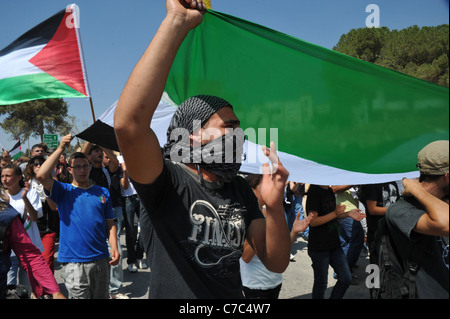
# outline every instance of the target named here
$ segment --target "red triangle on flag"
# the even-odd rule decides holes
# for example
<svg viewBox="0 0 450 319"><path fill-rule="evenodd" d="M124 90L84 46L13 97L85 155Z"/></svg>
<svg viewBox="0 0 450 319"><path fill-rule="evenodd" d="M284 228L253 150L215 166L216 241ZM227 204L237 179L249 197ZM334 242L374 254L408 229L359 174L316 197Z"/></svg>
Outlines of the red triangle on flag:
<svg viewBox="0 0 450 319"><path fill-rule="evenodd" d="M52 38L45 46L45 47L28 61L43 71L77 91L88 96L86 88L84 76L76 30L73 23L69 23L71 12L66 12L56 32Z"/></svg>

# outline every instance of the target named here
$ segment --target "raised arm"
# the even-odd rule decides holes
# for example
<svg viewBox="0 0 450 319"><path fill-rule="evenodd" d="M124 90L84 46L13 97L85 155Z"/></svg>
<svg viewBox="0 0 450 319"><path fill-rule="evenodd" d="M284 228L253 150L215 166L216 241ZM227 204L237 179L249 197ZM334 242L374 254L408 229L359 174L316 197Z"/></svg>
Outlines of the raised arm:
<svg viewBox="0 0 450 319"><path fill-rule="evenodd" d="M61 155L66 149L66 148L70 143L73 138L73 134L68 134L62 138L59 146L43 164L39 170L36 175L37 180L43 185L45 190L50 191L53 185L54 180L52 176L53 167L54 168L58 162Z"/></svg>
<svg viewBox="0 0 450 319"><path fill-rule="evenodd" d="M106 156L108 156L109 160L110 160L109 164L108 169L110 173L115 173L118 169L120 165L118 160L116 156L112 150L104 147L101 147L101 148Z"/></svg>
<svg viewBox="0 0 450 319"><path fill-rule="evenodd" d="M436 197L426 190L417 180L411 179L403 179L402 181L404 188L403 196L414 196L425 208L426 214L422 215L413 230L422 234L434 236L449 236L449 204Z"/></svg>
<svg viewBox="0 0 450 319"><path fill-rule="evenodd" d="M114 121L117 140L125 161L129 164L128 171L130 177L140 183L147 184L151 183L160 175L163 165L163 161L158 140L155 134L149 127L155 110L158 105L164 90L169 72L179 47L189 31L201 23L203 13L206 7L201 0L167 0L166 4L167 14L155 36L134 69L120 97L115 113Z"/></svg>

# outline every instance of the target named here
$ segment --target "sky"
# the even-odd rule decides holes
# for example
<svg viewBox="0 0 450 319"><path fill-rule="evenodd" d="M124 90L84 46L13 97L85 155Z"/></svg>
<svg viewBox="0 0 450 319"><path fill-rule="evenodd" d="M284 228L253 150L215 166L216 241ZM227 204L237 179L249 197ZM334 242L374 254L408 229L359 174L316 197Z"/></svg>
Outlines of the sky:
<svg viewBox="0 0 450 319"><path fill-rule="evenodd" d="M80 13L80 30L86 68L96 119L112 104L118 99L127 80L135 65L155 34L166 13L164 0L75 0L71 1L53 0L0 0L0 49L4 48L25 32L72 3L77 3ZM424 26L435 26L449 23L449 0L441 0L284 0L280 1L266 0L211 0L213 10L229 14L253 22L329 49L333 48L338 42L341 36L353 29L366 27L366 19L372 12L366 12L367 5L374 4L379 8L380 26L399 30L413 25ZM64 99L69 105L69 114L76 118L74 134L79 133L93 123L92 115L89 101L85 98L68 98ZM0 145L8 150L17 142L0 128ZM36 138L23 142L22 150L39 142Z"/></svg>

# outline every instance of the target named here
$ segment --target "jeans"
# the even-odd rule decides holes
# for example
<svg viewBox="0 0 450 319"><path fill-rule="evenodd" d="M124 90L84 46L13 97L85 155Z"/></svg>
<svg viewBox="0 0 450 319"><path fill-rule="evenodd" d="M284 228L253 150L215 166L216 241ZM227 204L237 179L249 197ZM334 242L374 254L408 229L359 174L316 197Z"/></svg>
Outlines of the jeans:
<svg viewBox="0 0 450 319"><path fill-rule="evenodd" d="M364 243L364 233L362 225L360 221L353 220L352 218L348 217L347 218L340 220L340 234L341 246L347 259L350 268L354 267L357 262L363 247Z"/></svg>
<svg viewBox="0 0 450 319"><path fill-rule="evenodd" d="M122 206L113 207L116 219L115 224L117 228L117 244L120 255L119 263L115 266L110 266L110 275L109 292L112 294L118 294L122 287L123 280L122 257L122 249L120 243L120 230L122 226L123 215ZM109 246L109 240L108 242L108 248Z"/></svg>
<svg viewBox="0 0 450 319"><path fill-rule="evenodd" d="M285 212L286 220L288 224L289 231L291 231L293 226L293 224L296 218L298 213L300 213L300 220L302 220L306 218L303 208L302 204L303 196L292 196L291 205ZM307 229L303 232L302 237L307 238L309 234L309 227L307 227Z"/></svg>
<svg viewBox="0 0 450 319"><path fill-rule="evenodd" d="M7 274L7 285L18 285L18 284L22 285L26 287L30 295L32 291L31 285L29 281L28 276L25 270L20 264L18 258L14 255L10 257L11 265L9 270Z"/></svg>
<svg viewBox="0 0 450 319"><path fill-rule="evenodd" d="M302 197L300 197L299 200L295 200L295 207L294 205L295 213L296 217L299 212L301 213L300 218L300 220L304 220L306 217L302 204ZM302 236L304 238L308 238L309 234L309 226L303 231Z"/></svg>
<svg viewBox="0 0 450 319"><path fill-rule="evenodd" d="M134 222L135 216L139 217L140 209L140 200L137 195L135 196L124 197L125 203L124 210L125 216L124 220L126 233L127 260L128 265L136 263L137 259L143 259L143 248L140 238L138 240L138 230Z"/></svg>
<svg viewBox="0 0 450 319"><path fill-rule="evenodd" d="M326 290L328 282L328 271L330 264L337 276L337 281L331 292L330 299L342 299L350 284L352 279L351 273L344 253L341 247L334 248L336 249L321 251L314 251L308 250L308 254L311 258L312 262L312 266L314 273L314 282L312 294L312 299L324 299L325 290Z"/></svg>

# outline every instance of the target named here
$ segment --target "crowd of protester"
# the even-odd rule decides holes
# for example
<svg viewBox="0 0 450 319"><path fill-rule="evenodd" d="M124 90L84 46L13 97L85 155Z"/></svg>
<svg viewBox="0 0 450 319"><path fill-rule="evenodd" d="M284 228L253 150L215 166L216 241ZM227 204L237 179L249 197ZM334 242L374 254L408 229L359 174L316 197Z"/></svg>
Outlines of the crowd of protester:
<svg viewBox="0 0 450 319"><path fill-rule="evenodd" d="M332 266L337 280L331 292L331 298L342 299L353 282L358 280L352 272L364 247L368 247L371 262L377 262L373 249L380 221L385 218L403 251L415 251L419 241L427 257L416 273L415 298L448 298L449 170L449 141L436 141L425 146L418 154L419 180L410 179L370 185L308 185L288 180L289 173L279 160L274 143L262 149L272 165L263 164L261 176L239 177L241 141L226 133L228 129L238 129L240 124L231 104L220 97L205 95L191 97L178 106L169 126L167 143L162 150L149 125L161 98L170 69L179 47L190 30L201 24L206 7L202 0L166 0L167 14L160 28L128 79L115 111L114 128L121 155L88 142L66 160L65 151L74 137L70 134L62 137L59 147L48 152L43 144L33 146L30 157L14 164L7 151L2 156L0 225L6 226L5 239L2 243L0 283L1 297L11 295L5 288L23 284L34 297L50 296L64 299L53 276L55 248L58 241L58 260L63 266L62 272L69 299L128 299L122 290L123 274L119 236L125 227L128 271L150 266L150 298L278 298L283 275L289 265L291 246L299 234L307 239L314 279L311 298L322 299L328 284L328 268ZM220 153L222 162L193 161L199 156L226 144L230 140L234 151ZM189 132L188 144L173 138L179 128ZM187 160L172 161L170 157L178 151L186 150ZM213 138L202 135L208 129L216 129L222 136ZM201 128L194 129L195 120L201 121ZM134 221L139 214L139 232Z"/></svg>
<svg viewBox="0 0 450 319"><path fill-rule="evenodd" d="M290 181L285 184L283 201L286 223L293 243L301 236L308 244L308 254L311 259L314 276L314 284L312 288L312 298L323 298L327 284L329 267L333 267L336 283L331 293L331 298L343 298L349 286L361 282L354 273L361 251L369 251L370 261L374 262L371 251L379 219L385 218L388 208L399 200L404 189L402 181L363 185L313 185ZM45 144L36 144L32 149L29 157L22 157L14 162L5 150L1 159L2 201L15 209L20 215L20 223L15 223L10 227L23 228L20 241L24 241L33 248L27 255L44 259L49 271L43 265L42 260L24 265L24 252L16 254L13 248L10 258L11 262L6 281L4 298L9 290L9 297L22 286L27 293L26 297L64 298L54 283L55 247L60 239L60 217L57 206L49 193L45 193L43 185L36 179L36 174L55 150L48 152ZM147 267L144 245L138 227L140 213L145 211L140 204L140 200L127 174L126 166L120 154L91 144L87 142L82 151L85 168L89 167L89 182L108 189L113 213L109 218L115 221L117 241L125 230L128 271L134 272ZM283 281L282 274L267 269L246 241L240 261L243 298L278 298ZM129 299L122 290L123 274L121 257L119 263L103 268L104 291L102 295L70 293L69 298L96 298ZM62 183L73 183L74 178L69 172L74 165L67 162L66 154L62 152L51 166L51 178ZM258 191L262 175L242 174L256 195L261 211L265 214L265 208ZM448 193L441 195L448 206ZM444 251L448 242L443 242ZM448 254L443 261L448 263ZM120 248L120 257L124 252ZM29 238L23 234L24 229Z"/></svg>

